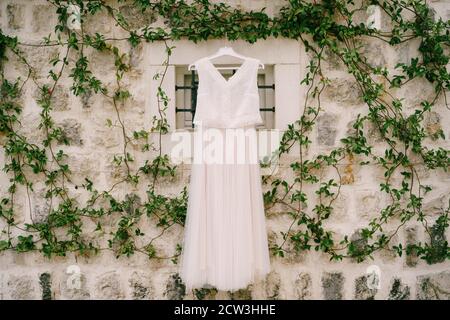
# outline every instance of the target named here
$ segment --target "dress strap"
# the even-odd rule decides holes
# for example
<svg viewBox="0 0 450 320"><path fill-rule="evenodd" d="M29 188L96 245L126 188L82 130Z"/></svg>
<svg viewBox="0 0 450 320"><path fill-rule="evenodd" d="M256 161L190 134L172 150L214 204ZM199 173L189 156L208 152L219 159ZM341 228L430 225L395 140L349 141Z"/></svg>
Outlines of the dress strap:
<svg viewBox="0 0 450 320"><path fill-rule="evenodd" d="M201 69L202 67L205 63L206 58L205 57L203 58L198 59L195 63L196 69L197 70Z"/></svg>

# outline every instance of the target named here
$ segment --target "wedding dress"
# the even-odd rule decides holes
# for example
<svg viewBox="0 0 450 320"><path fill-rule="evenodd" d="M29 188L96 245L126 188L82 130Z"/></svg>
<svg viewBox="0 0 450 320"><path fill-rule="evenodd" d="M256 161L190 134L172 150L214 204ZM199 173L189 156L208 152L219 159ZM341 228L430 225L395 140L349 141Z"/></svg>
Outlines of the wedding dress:
<svg viewBox="0 0 450 320"><path fill-rule="evenodd" d="M188 290L195 288L215 288L219 290L236 291L264 278L270 270L269 251L262 193L260 170L257 153L257 133L255 126L263 123L259 111L259 99L257 83L257 72L260 60L247 57L230 79L225 79L208 58L199 59L195 64L199 79L196 113L193 121L195 125L194 138L194 154L189 185L189 196L183 243L180 261L180 276Z"/></svg>

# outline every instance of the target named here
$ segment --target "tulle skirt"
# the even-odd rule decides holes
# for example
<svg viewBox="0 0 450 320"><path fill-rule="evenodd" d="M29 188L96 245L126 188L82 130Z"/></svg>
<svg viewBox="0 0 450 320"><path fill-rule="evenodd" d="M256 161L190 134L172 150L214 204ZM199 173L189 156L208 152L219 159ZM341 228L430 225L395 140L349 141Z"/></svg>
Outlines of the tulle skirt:
<svg viewBox="0 0 450 320"><path fill-rule="evenodd" d="M195 129L197 134L202 129L202 135L197 135L194 139L194 155L189 184L189 197L180 262L180 276L187 289L213 287L219 290L235 291L246 287L250 284L262 280L270 270L270 262L261 183L260 168L257 159L256 141L251 137L256 137L256 131L254 127L227 129L199 128ZM220 147L210 148L214 139L220 136L227 137ZM246 133L241 135L244 128Z"/></svg>

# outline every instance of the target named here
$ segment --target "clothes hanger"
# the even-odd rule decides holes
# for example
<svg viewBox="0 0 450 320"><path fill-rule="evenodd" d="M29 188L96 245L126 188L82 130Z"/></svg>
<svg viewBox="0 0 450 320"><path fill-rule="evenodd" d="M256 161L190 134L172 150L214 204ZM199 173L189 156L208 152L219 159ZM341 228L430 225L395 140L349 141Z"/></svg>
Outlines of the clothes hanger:
<svg viewBox="0 0 450 320"><path fill-rule="evenodd" d="M210 60L211 60L217 57L223 56L227 56L226 55L238 58L245 60L248 57L239 54L234 51L232 47L224 46L219 49L216 53L206 58ZM188 70L194 70L195 68L195 63L193 63L188 66ZM219 69L236 69L236 67L219 67L221 68L216 68ZM259 65L260 69L264 69L264 65L265 64L261 63Z"/></svg>

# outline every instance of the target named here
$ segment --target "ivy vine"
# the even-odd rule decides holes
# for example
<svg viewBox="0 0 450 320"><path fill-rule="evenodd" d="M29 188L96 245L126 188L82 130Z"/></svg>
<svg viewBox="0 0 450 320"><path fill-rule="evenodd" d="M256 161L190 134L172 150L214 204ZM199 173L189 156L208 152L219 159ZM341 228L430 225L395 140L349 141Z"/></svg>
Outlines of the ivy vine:
<svg viewBox="0 0 450 320"><path fill-rule="evenodd" d="M275 155L282 157L298 146L298 158L289 165L295 181L288 181L273 175L265 176L262 181L270 189L263 194L267 213L277 204L283 205L292 221L281 234L281 242L271 243L272 254L282 257L293 252L314 249L328 254L333 261L351 257L359 262L372 257L377 250L389 248L400 256L414 254L430 263L440 262L450 257L449 245L444 235L449 224L449 208L443 208L436 219L424 209L423 198L433 187L421 183L418 164L437 174L448 169L450 162L447 149L427 147L425 138L446 139L443 130L427 133L424 124L425 115L432 111L441 96L448 109L447 93L450 88L450 80L448 71L450 38L450 22L434 18L430 8L424 0L370 0L357 7L352 0L288 1L274 17L269 17L263 10L246 12L223 3L211 3L206 0L195 0L189 4L182 0L134 0L132 5L146 15L154 14L163 18L165 27L146 26L135 30L116 6L102 0L48 0L59 18L54 32L37 43L26 43L0 30L0 136L6 159L4 169L10 178L8 196L1 199L0 212L3 227L0 239L0 250L13 250L17 252L39 251L47 257L65 256L69 251L88 256L103 250L112 250L118 257L141 253L156 259L171 259L175 264L182 249L177 243L171 255L162 255L154 242L175 225L184 225L188 198L186 185L178 196L170 196L159 193L157 188L161 177L175 177L178 168L162 150L162 136L170 132L166 116L169 98L162 88L173 49L167 42L184 38L196 43L214 38L233 40L241 39L251 43L271 37L281 37L300 41L311 57L305 76L298 85L306 86L307 93L300 118L288 126ZM66 133L52 118L55 90L64 72L69 72L72 81L71 92L76 96L101 95L114 105L116 119L107 121L108 126L118 126L122 134L122 151L112 159L113 164L124 172L122 179L106 190L98 190L88 176L80 186L73 182L68 160L70 156L59 146L71 144ZM346 67L358 86L367 110L355 119L351 133L341 140L341 144L329 152L308 158L306 152L312 142L310 136L319 115L327 109L321 102L321 95L330 82L321 64L328 54L334 54ZM349 161L359 166L369 165L384 169L384 180L380 182L380 191L388 195L390 203L360 231L360 240L356 242L346 235L341 239L325 227L328 218L333 215L333 204L340 194L343 179L341 166ZM130 54L122 51L117 44L126 40L133 48L144 42L161 42L165 44L167 59L161 63L166 68L153 76L158 82L156 113L150 130L129 128L121 113L123 104L133 96L123 84L123 77L131 71ZM420 42L419 55L406 63L397 63L394 71L371 65L363 53L361 39L375 38L394 47L415 40ZM39 143L31 143L29 137L21 133L23 107L20 98L26 83L31 81L39 90L40 128L45 138ZM34 190L33 181L44 181L46 188L45 198L50 204L45 219L35 222L30 211L31 224L17 221L17 192L21 188L25 189L31 211L30 195ZM412 114L406 113L403 101L392 94L391 89L401 87L415 78L425 78L435 88L433 100L424 100ZM48 83L40 83L25 53L30 46L63 48L64 55L49 60ZM91 71L87 47L113 56L116 82L111 86L106 85ZM126 38L108 38L100 33L88 34L83 23L101 12L107 13L126 34ZM354 23L355 15L366 10L369 5L378 5L390 22L391 30L383 31ZM422 225L431 240L424 243L392 244L395 234L413 220ZM18 61L27 68L27 77L8 78L4 72L8 57ZM68 3L76 4L81 10L81 30L73 30L67 27ZM146 189L146 200L131 194L122 199L114 197L114 190L127 185ZM381 138L384 149L380 155L369 141L366 131L372 125ZM160 233L148 240L138 223L146 218L156 225ZM144 152L154 156L136 167L135 152L129 146L138 143ZM70 191L70 186L87 193L88 200L81 204ZM320 171L333 170L337 178L323 181ZM307 195L306 189L315 189L317 203ZM394 232L385 232L386 225L397 222ZM86 221L95 222L95 230L85 230ZM89 235L100 238L106 237L105 246L92 239ZM115 221L112 230L105 228L105 220ZM76 56L76 62L70 63L68 56ZM396 174L402 178L398 183L394 183Z"/></svg>

